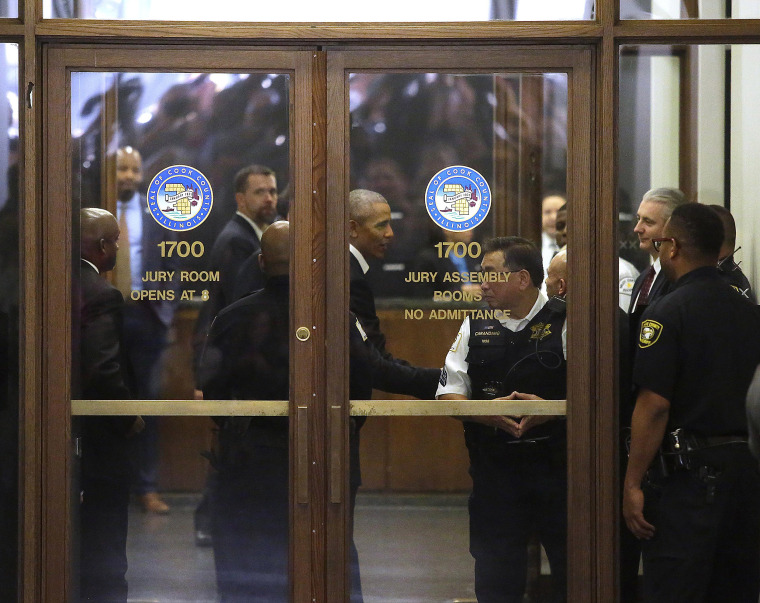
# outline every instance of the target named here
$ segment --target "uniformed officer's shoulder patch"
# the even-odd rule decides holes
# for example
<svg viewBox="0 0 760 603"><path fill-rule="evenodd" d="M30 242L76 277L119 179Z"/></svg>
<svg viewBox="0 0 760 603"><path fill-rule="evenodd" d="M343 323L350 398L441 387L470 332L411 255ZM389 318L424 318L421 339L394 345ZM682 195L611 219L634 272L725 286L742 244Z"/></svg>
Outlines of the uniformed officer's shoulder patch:
<svg viewBox="0 0 760 603"><path fill-rule="evenodd" d="M645 348L650 347L656 343L663 329L663 325L656 321L648 319L642 322L639 341L639 348Z"/></svg>
<svg viewBox="0 0 760 603"><path fill-rule="evenodd" d="M619 293L631 296L633 288L635 283L635 279L631 277L626 277L619 280Z"/></svg>
<svg viewBox="0 0 760 603"><path fill-rule="evenodd" d="M445 367L444 366L441 370L440 376L439 378L439 382L442 386L446 386L447 382L447 371Z"/></svg>
<svg viewBox="0 0 760 603"><path fill-rule="evenodd" d="M533 340L537 340L541 341L552 333L550 329L552 323L546 323L546 325L542 322L530 327L532 332L530 339Z"/></svg>

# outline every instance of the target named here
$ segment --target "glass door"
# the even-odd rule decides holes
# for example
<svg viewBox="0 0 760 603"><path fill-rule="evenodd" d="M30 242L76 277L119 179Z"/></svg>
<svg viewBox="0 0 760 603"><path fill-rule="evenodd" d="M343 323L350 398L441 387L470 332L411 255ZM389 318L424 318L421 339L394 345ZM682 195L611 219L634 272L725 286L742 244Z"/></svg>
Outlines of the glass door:
<svg viewBox="0 0 760 603"><path fill-rule="evenodd" d="M328 584L328 600L409 601L534 601L589 600L591 584L580 577L591 558L591 448L593 357L577 351L592 349L591 235L593 208L590 139L590 52L580 49L499 48L328 50L328 221L328 281L328 376L342 373L348 379L328 381L330 454L328 565L348 568Z"/></svg>
<svg viewBox="0 0 760 603"><path fill-rule="evenodd" d="M47 50L44 157L46 211L41 230L45 273L44 336L49 361L45 367L45 558L48 600L221 600L272 601L311 600L313 565L321 563L312 536L314 501L319 499L316 433L322 396L316 396L323 336L320 299L323 279L312 249L320 248L320 204L314 201L312 91L313 52L190 48L51 48Z"/></svg>
<svg viewBox="0 0 760 603"><path fill-rule="evenodd" d="M590 600L593 541L593 351L592 252L591 52L576 48L289 49L82 47L52 47L45 54L43 267L45 275L44 535L47 598L54 601L114 587L142 599L303 601L472 600L482 589L483 552L509 539L520 586L539 600L567 591L572 600ZM479 348L467 363L483 365L464 389L446 390L452 372L448 352ZM490 454L491 470L505 472L504 454L520 456L523 475L479 473L475 454ZM518 350L504 374L490 375L495 354L503 366L504 342ZM487 487L498 480L525 485L504 507L504 493ZM470 533L469 524L500 520L494 534ZM493 241L498 236L521 248L516 257ZM566 276L543 285L550 263ZM489 443L474 447L471 432Z"/></svg>

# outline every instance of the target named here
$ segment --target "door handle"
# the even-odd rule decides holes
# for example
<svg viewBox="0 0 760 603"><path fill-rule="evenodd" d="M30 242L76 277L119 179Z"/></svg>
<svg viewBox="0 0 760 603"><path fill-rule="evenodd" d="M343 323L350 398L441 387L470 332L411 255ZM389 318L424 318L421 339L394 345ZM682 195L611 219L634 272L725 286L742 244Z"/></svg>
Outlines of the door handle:
<svg viewBox="0 0 760 603"><path fill-rule="evenodd" d="M308 475L309 471L308 442L308 407L304 406L298 406L296 410L296 496L297 504L308 504L309 500L309 479Z"/></svg>
<svg viewBox="0 0 760 603"><path fill-rule="evenodd" d="M342 469L343 463L343 441L342 418L342 406L331 406L330 411L330 421L329 425L330 435L330 503L340 503L342 500L343 482L343 473Z"/></svg>

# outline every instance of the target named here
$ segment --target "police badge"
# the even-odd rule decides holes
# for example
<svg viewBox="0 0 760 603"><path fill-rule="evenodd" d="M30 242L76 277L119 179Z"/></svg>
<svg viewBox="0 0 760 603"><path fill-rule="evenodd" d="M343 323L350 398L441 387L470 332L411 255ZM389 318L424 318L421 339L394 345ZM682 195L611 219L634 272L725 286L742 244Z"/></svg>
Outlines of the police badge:
<svg viewBox="0 0 760 603"><path fill-rule="evenodd" d="M639 348L645 348L650 347L656 343L663 329L663 325L657 321L651 320L645 320L642 322L639 341Z"/></svg>

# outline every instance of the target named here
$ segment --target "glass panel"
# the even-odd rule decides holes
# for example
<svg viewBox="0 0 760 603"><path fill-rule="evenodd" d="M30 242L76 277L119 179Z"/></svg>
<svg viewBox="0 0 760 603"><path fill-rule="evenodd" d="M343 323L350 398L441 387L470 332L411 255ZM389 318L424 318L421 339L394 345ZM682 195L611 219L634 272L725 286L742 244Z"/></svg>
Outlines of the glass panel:
<svg viewBox="0 0 760 603"><path fill-rule="evenodd" d="M620 11L621 19L721 19L725 18L744 19L755 19L760 17L760 5L754 0L620 0Z"/></svg>
<svg viewBox="0 0 760 603"><path fill-rule="evenodd" d="M160 0L155 1L95 0L88 2L76 2L72 0L46 0L43 8L45 18L123 19L138 20L288 22L297 14L298 22L329 22L470 21L507 20L532 21L565 20L590 20L594 18L594 0L480 0L466 4L452 0L406 3L399 0L375 4L349 3L315 3L302 0L284 4L275 3L243 5L233 0L222 0L215 3Z"/></svg>
<svg viewBox="0 0 760 603"><path fill-rule="evenodd" d="M620 214L620 255L643 272L633 286L627 315L620 322L620 424L629 428L634 407L645 409L640 390L648 385L638 366L646 361L648 336L656 334L643 322L662 319L657 313L661 298L674 286L661 256L669 242L658 253L651 240L665 236L665 221L685 201L710 205L723 221L727 236L719 253L719 275L754 303L760 267L760 249L755 233L758 222L756 194L760 181L757 168L760 155L755 114L760 97L760 78L757 71L760 45L681 45L673 46L622 46L620 52L618 207ZM702 561L694 564L699 574L733 581L723 593L738 600L741 586L736 577L760 578L752 558L758 554L759 524L744 511L755 508L755 502L732 501L726 506L719 500L698 524L719 524L719 509L730 509L731 525L740 525L740 534L749 534L749 545L733 532L721 530L732 546L717 545L715 563L704 542L698 540L694 527L693 498L678 505L685 525L676 527L683 550L704 552ZM744 398L755 360L748 373L741 360L753 358L751 345L732 352L731 345L742 339L738 333L711 344L716 330L700 321L700 373L713 382L733 384L720 393L720 406L707 412L708 422L716 427L699 431L704 437L721 436L725 410L733 408L741 418L740 425L730 430L732 434L746 432L743 410ZM621 581L624 601L634 600L638 581L646 583L649 570L640 571L638 542L621 518ZM685 354L661 360L668 371L701 383L693 374L688 347ZM694 416L690 423L677 415L677 408L684 403L677 393L670 396L670 419L666 430L694 429ZM684 579L697 584L689 597L695 600L703 598L706 585L669 569L669 584L683 584ZM674 525L673 520L656 520L647 506L644 515L666 539ZM729 325L740 312L725 306L719 310L721 326ZM721 358L735 358L730 369L715 371L717 352ZM646 296L646 274L652 265L659 270ZM658 484L657 472L650 474L654 484L677 496L667 481ZM644 497L648 504L658 496L645 482ZM755 481L754 468L747 474L739 473L749 486ZM627 454L621 453L621 475L627 471ZM735 329L739 334L752 329L742 321ZM687 400L697 412L702 403L695 398ZM656 553L656 540L646 547ZM720 573L726 562L732 570ZM757 598L756 586L750 599ZM738 554L738 562L728 549Z"/></svg>
<svg viewBox="0 0 760 603"><path fill-rule="evenodd" d="M0 181L0 288L3 292L0 302L0 599L10 601L16 600L18 553L18 514L19 354L19 250L21 226L19 219L19 182L18 161L19 151L18 46L14 44L0 44L0 92L6 101L0 104L0 123L6 124L6 129L0 137L0 172L7 176Z"/></svg>
<svg viewBox="0 0 760 603"><path fill-rule="evenodd" d="M290 75L273 73L76 73L71 74L74 226L73 281L74 397L92 401L119 400L118 411L124 413L132 400L262 400L288 400L289 236L287 217L290 185ZM164 412L152 409L143 416L77 416L73 427L79 439L76 484L77 573L82 598L126 597L127 581L131 600L175 600L216 601L218 596L287 601L288 517L288 418L257 409L259 416L209 417L155 416ZM208 415L225 415L224 406L214 405ZM136 495L136 505L128 506L130 492Z"/></svg>
<svg viewBox="0 0 760 603"><path fill-rule="evenodd" d="M19 2L14 0L3 0L0 4L0 18L18 18L19 14Z"/></svg>
<svg viewBox="0 0 760 603"><path fill-rule="evenodd" d="M404 394L426 399L460 394L467 399L495 399L518 391L553 400L566 398L565 328L566 253L553 257L566 242L557 234L557 211L565 202L567 154L567 75L530 73L461 74L441 73L352 73L349 79L351 108L351 180L349 238L351 245L351 309L359 317L361 348L352 347L352 374L367 377L350 390L352 399L368 399L373 384L379 400ZM566 556L566 446L564 418L484 417L489 426L468 419L466 445L461 421L446 417L370 417L361 429L361 486L357 496L354 533L365 600L439 601L444 600L521 600L525 590L537 601L549 601L553 587L564 592ZM544 278L549 261L562 278L549 283L550 294L559 296L546 305ZM411 362L411 369L386 356L385 366L377 359L376 350ZM353 460L357 462L359 417L354 417ZM499 240L500 247L489 247L496 236L525 237ZM356 600L357 566L351 572ZM360 476L353 472L353 492L358 488ZM527 474L542 475L540 485ZM366 350L376 356L367 363Z"/></svg>

